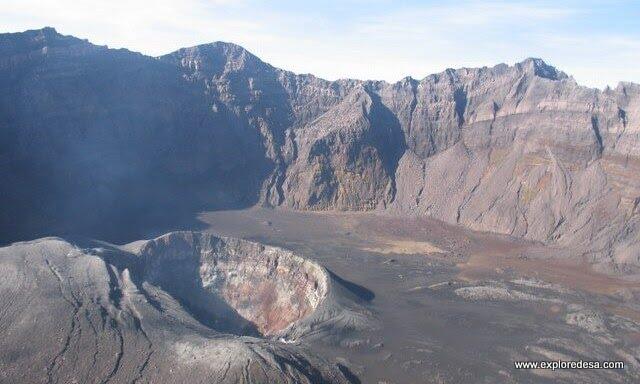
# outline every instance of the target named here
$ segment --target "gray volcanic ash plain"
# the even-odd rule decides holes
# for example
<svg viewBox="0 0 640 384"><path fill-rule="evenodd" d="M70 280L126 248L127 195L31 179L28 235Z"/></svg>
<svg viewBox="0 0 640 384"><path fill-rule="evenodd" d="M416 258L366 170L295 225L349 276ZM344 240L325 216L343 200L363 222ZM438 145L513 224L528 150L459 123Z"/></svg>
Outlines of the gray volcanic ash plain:
<svg viewBox="0 0 640 384"><path fill-rule="evenodd" d="M469 231L429 219L407 219L374 214L292 212L266 209L209 212L200 216L207 230L269 243L290 249L325 266L354 292L359 292L360 303L375 314L379 326L363 327L332 344L317 339L305 341L308 346L325 358L338 360L364 383L632 383L640 380L640 284L627 278L612 276L585 268L583 260L570 260L561 249L508 237ZM514 370L514 361L559 360L619 360L625 362L625 370Z"/></svg>

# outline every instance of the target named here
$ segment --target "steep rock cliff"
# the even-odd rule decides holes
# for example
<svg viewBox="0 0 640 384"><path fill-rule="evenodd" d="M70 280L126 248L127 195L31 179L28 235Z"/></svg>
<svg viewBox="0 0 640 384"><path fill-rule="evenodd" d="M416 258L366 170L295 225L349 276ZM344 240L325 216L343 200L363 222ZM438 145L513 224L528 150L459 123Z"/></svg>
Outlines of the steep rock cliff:
<svg viewBox="0 0 640 384"><path fill-rule="evenodd" d="M197 202L205 207L247 206L255 203L299 209L382 210L402 215L427 215L476 230L496 232L570 247L602 265L618 268L640 266L640 176L640 85L622 82L614 89L596 90L578 85L571 77L538 59L527 59L512 66L502 64L489 68L447 70L420 80L406 78L396 83L352 80L325 81L310 75L298 75L273 67L238 46L224 42L182 49L156 59L123 50L110 50L46 29L1 36L0 60L2 157L3 228L47 229L59 216L87 218L81 214L92 208L99 219L119 207L155 206L177 200Z"/></svg>

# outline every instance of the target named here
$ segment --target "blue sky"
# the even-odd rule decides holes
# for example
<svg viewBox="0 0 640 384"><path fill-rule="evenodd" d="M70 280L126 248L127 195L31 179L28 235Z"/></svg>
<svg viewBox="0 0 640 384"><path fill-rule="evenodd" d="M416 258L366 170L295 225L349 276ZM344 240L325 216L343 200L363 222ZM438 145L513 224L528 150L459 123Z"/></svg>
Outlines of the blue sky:
<svg viewBox="0 0 640 384"><path fill-rule="evenodd" d="M579 83L594 87L614 86L620 81L640 82L640 1L426 1L354 0L333 1L167 0L146 1L134 0L3 0L0 15L0 31L12 32L52 25L61 33L74 35L115 48L124 47L150 55L159 55L183 47L220 40L240 44L273 65L300 73L311 73L330 80L347 77L396 81L408 75L418 78L449 68L492 65L502 62L511 64L527 57L540 57L576 78Z"/></svg>

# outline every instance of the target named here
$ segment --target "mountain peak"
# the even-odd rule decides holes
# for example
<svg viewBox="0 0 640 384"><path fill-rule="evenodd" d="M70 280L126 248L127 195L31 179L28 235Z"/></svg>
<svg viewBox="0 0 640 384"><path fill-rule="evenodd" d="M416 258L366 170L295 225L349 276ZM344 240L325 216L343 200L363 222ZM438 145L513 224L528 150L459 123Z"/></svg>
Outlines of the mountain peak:
<svg viewBox="0 0 640 384"><path fill-rule="evenodd" d="M552 80L560 80L568 78L567 74L546 63L543 59L539 58L529 57L521 62L516 64L516 67L521 68L526 72L536 76Z"/></svg>
<svg viewBox="0 0 640 384"><path fill-rule="evenodd" d="M6 39L19 40L29 40L37 42L52 41L66 37L58 33L56 29L52 27L47 26L39 29L27 30L23 32L8 33L4 33L0 34L0 38Z"/></svg>
<svg viewBox="0 0 640 384"><path fill-rule="evenodd" d="M57 37L61 36L54 27L46 26L42 28L41 29L33 30L43 35L44 36L53 37Z"/></svg>
<svg viewBox="0 0 640 384"><path fill-rule="evenodd" d="M14 55L42 49L46 47L66 47L80 44L91 45L85 40L79 39L75 37L62 35L56 31L54 27L46 27L39 29L29 30L22 32L0 34L0 54L5 55Z"/></svg>
<svg viewBox="0 0 640 384"><path fill-rule="evenodd" d="M184 67L189 67L199 72L211 74L220 74L224 72L243 70L255 71L260 68L270 66L241 46L233 43L217 41L214 42L180 49L167 55L159 57L162 60L174 62L178 62Z"/></svg>

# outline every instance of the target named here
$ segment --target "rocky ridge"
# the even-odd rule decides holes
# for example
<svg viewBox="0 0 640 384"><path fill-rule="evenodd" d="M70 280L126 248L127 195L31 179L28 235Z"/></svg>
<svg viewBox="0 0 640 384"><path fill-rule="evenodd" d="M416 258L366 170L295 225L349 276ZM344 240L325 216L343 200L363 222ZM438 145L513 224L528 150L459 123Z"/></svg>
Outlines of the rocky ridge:
<svg viewBox="0 0 640 384"><path fill-rule="evenodd" d="M538 59L527 59L512 66L452 69L419 80L407 78L395 83L352 80L325 81L310 75L299 75L272 67L239 46L221 42L183 49L155 59L123 50L108 50L48 29L1 35L0 65L2 144L3 177L10 181L2 187L6 206L3 228L16 223L30 229L42 210L51 218L61 214L59 206L77 210L98 204L106 216L123 203L138 207L141 200L153 206L187 193L191 200L222 206L259 204L317 210L378 210L401 215L427 215L476 230L496 232L568 247L602 268L631 271L640 265L639 207L640 195L640 85L622 82L614 89L596 90L578 85L571 77ZM43 207L35 209L28 204L37 199ZM33 170L41 172L42 177L28 178ZM43 188L54 193L43 198ZM97 191L91 199L82 198Z"/></svg>

